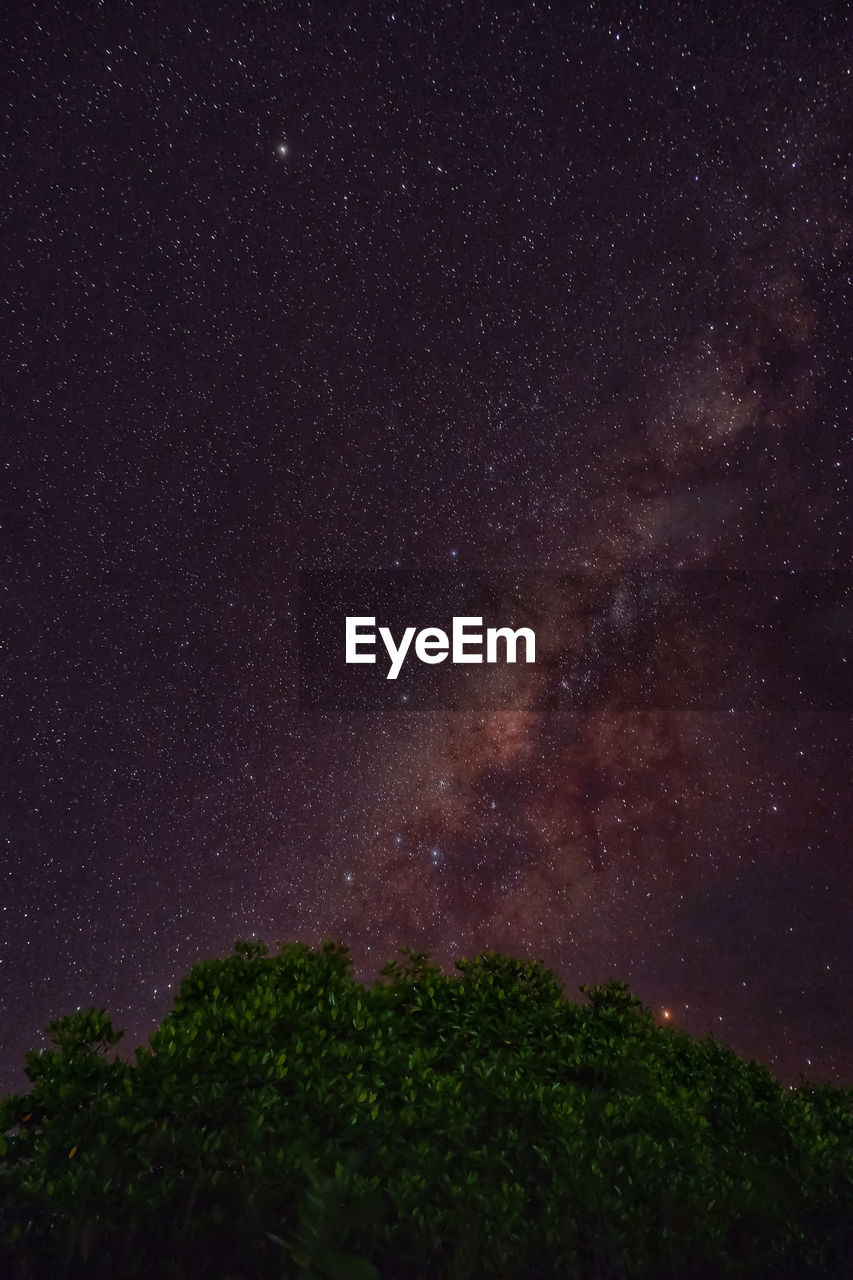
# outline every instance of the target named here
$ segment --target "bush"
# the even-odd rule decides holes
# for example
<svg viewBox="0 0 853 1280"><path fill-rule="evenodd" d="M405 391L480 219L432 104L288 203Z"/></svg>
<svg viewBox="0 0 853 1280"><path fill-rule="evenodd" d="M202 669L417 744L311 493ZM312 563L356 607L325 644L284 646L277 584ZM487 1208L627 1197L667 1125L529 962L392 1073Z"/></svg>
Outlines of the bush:
<svg viewBox="0 0 853 1280"><path fill-rule="evenodd" d="M26 1057L31 1093L4 1099L0 1127L0 1264L10 1277L226 1278L515 1277L842 1277L852 1252L850 1091L805 1085L786 1091L764 1067L744 1063L721 1045L659 1026L621 982L584 990L586 1004L568 1001L552 972L493 952L458 962L456 976L442 975L423 954L404 952L369 990L352 979L347 949L329 942L317 951L289 944L272 958L261 944L241 944L230 958L195 965L179 990L172 1011L131 1064L114 1054L118 1037L103 1011L79 1013L50 1025L55 1048Z"/></svg>

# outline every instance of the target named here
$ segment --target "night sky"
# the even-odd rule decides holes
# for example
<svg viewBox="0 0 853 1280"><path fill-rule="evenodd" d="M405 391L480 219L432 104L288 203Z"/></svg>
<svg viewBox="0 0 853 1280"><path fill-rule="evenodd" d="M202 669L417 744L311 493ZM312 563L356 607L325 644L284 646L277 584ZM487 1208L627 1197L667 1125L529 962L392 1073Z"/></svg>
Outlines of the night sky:
<svg viewBox="0 0 853 1280"><path fill-rule="evenodd" d="M349 941L360 977L372 977L402 942L430 950L441 963L490 947L544 960L569 988L622 976L659 1016L766 1062L783 1078L853 1079L851 706L849 691L851 510L849 138L853 137L851 35L840 5L449 4L11 4L4 39L2 423L4 481L3 850L0 866L0 1084L20 1085L22 1057L50 1018L95 1003L138 1044L170 1006L170 990L197 958L228 952L237 938ZM539 640L536 697L519 686L509 707L358 709L346 699L342 651L329 654L323 699L305 697L296 642L301 575L518 573ZM789 667L767 584L788 578L819 603L798 630ZM573 620L560 576L577 572L596 587L599 611ZM664 683L640 696L632 636L652 644ZM706 581L705 606L679 622L679 585ZM666 598L629 591L635 581L660 583Z"/></svg>

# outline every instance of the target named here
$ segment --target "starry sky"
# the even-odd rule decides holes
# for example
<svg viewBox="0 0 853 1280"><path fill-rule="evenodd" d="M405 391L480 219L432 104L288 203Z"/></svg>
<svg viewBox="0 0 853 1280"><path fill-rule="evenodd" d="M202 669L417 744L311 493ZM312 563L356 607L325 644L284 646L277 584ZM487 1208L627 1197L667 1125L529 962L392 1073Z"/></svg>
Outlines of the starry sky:
<svg viewBox="0 0 853 1280"><path fill-rule="evenodd" d="M228 952L236 938L348 940L360 976L372 977L401 942L428 949L443 964L490 946L554 966L569 988L619 975L663 1018L765 1061L783 1078L853 1079L851 700L850 208L851 32L842 6L487 3L92 4L11 5L3 58L3 468L4 480L3 849L0 858L0 1084L20 1085L22 1056L52 1016L101 1004L138 1044L170 1006L170 991L196 958ZM418 580L513 573L539 643L534 689L520 679L507 705L357 706L348 698L340 654L329 654L322 698L306 697L298 638L301 583L391 571ZM575 610L569 576L588 582L596 607ZM641 661L652 655L655 687L642 686Z"/></svg>

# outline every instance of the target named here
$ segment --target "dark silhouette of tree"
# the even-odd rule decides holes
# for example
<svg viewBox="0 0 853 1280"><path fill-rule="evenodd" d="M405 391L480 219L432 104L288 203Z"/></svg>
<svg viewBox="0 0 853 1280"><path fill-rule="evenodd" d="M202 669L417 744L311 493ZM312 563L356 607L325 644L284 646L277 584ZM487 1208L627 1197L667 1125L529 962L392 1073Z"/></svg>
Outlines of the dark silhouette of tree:
<svg viewBox="0 0 853 1280"><path fill-rule="evenodd" d="M195 965L182 984L169 1016L131 1062L116 1055L118 1037L104 1011L80 1012L50 1025L54 1048L27 1055L29 1094L4 1099L0 1129L0 1274L22 1280L63 1277L133 1278L376 1277L707 1277L842 1277L853 1250L851 1231L851 1093L824 1085L785 1089L760 1065L745 1063L712 1039L701 1042L656 1021L622 982L584 988L585 1004L569 1001L551 971L494 952L458 962L455 976L443 975L424 954L404 950L369 990L352 978L346 948L328 941L319 951L289 944L272 957L261 943L241 943L231 957Z"/></svg>

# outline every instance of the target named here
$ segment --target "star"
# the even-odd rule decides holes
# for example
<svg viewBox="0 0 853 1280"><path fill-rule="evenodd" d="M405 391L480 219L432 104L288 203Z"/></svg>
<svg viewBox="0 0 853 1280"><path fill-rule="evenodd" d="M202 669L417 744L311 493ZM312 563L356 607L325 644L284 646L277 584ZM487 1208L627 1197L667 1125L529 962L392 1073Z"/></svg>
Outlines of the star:
<svg viewBox="0 0 853 1280"><path fill-rule="evenodd" d="M725 1030L732 1045L795 1079L811 1055L817 1076L851 1078L853 1040L834 976L850 969L852 717L823 716L820 699L853 664L826 591L826 622L791 632L808 663L792 666L781 598L766 605L761 583L785 568L827 574L850 563L849 320L843 308L846 194L841 156L849 87L839 25L783 0L784 22L757 24L748 37L715 23L711 6L633 6L630 31L575 10L570 25L546 7L491 6L488 23L426 5L341 27L297 1L285 45L273 6L209 7L209 58L170 67L131 57L134 48L169 43L168 26L128 5L121 43L89 66L86 26L18 23L20 83L41 86L86 140L86 165L62 183L43 94L15 94L11 124L27 153L54 159L23 168L11 241L4 357L17 377L0 459L15 510L9 526L14 659L0 673L14 743L5 810L0 1083L14 1082L40 1028L81 1001L129 1011L128 1044L167 1010L167 981L241 937L338 938L372 966L412 942L450 968L453 948L536 952L570 986L624 976L663 1026ZM301 570L386 576L412 607L399 626L440 626L504 600L537 635L536 664L495 669L487 697L472 663L465 706L432 705L425 683L388 684L382 711L344 695L336 652L322 653L325 706L313 716L302 704ZM755 574L740 617L723 578ZM432 608L441 586L471 607ZM211 125L225 164L210 166ZM686 584L703 581L694 611Z"/></svg>

